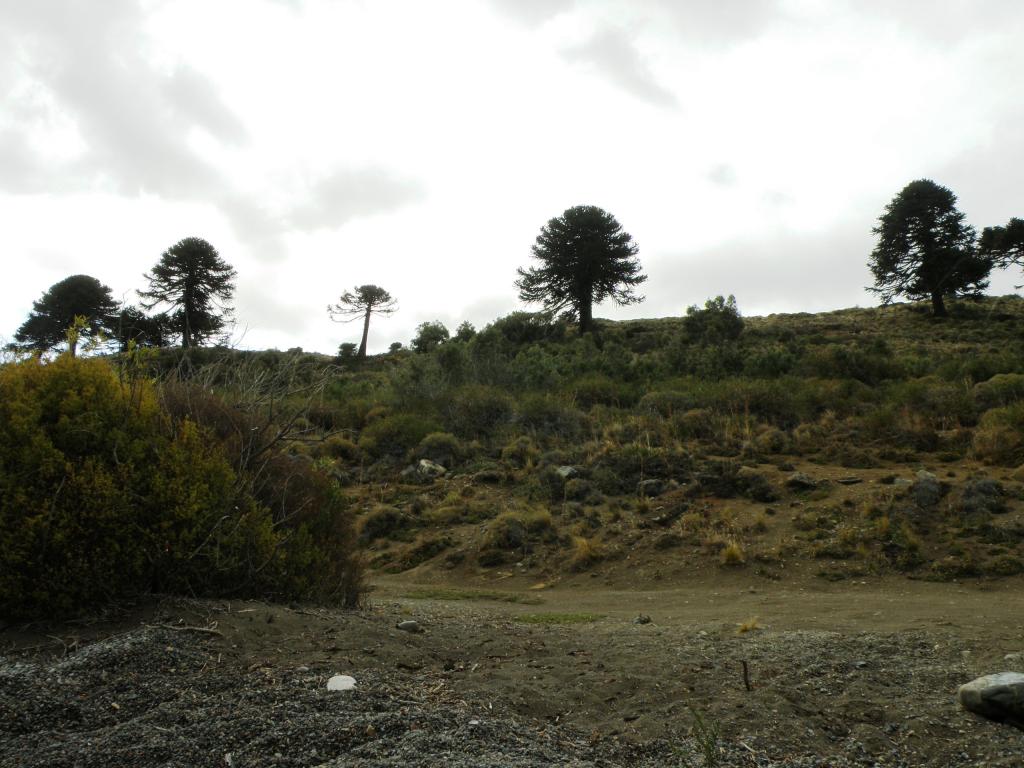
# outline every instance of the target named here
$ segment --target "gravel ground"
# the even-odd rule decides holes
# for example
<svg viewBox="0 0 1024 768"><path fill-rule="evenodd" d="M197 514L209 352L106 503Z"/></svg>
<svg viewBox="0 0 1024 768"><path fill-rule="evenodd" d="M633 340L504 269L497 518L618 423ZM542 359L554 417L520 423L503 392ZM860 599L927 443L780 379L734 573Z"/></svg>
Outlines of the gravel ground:
<svg viewBox="0 0 1024 768"><path fill-rule="evenodd" d="M850 766L1024 766L1024 733L974 719L957 709L952 693L965 676L966 643L921 632L854 635L815 631L755 631L745 635L609 621L586 627L522 627L501 612L467 606L417 605L417 617L433 630L414 635L394 630L396 620L408 616L409 606L392 603L363 614L302 613L275 606L237 610L217 608L160 626L136 626L53 655L15 650L0 658L0 766L133 766L577 766L731 766L844 768ZM744 693L733 673L740 657L749 661L755 678L754 691ZM327 678L340 671L358 679L354 692L326 691ZM705 714L706 730L694 729L689 702ZM623 685L609 697L595 688L614 679ZM538 708L557 705L562 714L538 714ZM181 627L213 627L216 614L218 630L203 632ZM613 666L631 658L629 670ZM478 641L489 650L473 655ZM258 636L261 646L243 647ZM714 747L708 762L703 747Z"/></svg>

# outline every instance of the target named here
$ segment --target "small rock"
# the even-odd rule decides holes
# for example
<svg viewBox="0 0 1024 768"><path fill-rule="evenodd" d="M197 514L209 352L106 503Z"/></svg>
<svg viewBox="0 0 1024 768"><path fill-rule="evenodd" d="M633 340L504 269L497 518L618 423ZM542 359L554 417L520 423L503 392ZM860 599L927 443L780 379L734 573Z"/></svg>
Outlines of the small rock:
<svg viewBox="0 0 1024 768"><path fill-rule="evenodd" d="M1009 653L1004 656L1005 661L1013 662L1017 662L1024 658L1024 654L1018 652L1013 653Z"/></svg>
<svg viewBox="0 0 1024 768"><path fill-rule="evenodd" d="M579 471L576 467L568 465L564 465L556 468L555 471L560 477L566 480L580 475Z"/></svg>
<svg viewBox="0 0 1024 768"><path fill-rule="evenodd" d="M1006 722L1024 730L1024 674L1013 672L1002 672L981 677L961 686L958 691L958 698L962 706L969 711L997 722Z"/></svg>
<svg viewBox="0 0 1024 768"><path fill-rule="evenodd" d="M417 621L413 620L405 620L397 623L396 627L398 630L413 633L417 633L422 632L422 629Z"/></svg>
<svg viewBox="0 0 1024 768"><path fill-rule="evenodd" d="M836 480L837 483L843 485L853 485L862 483L862 478L854 476L849 476L847 477L843 477Z"/></svg>
<svg viewBox="0 0 1024 768"><path fill-rule="evenodd" d="M443 466L435 462L428 459L421 459L417 466L417 471L420 476L430 480L444 476L448 470Z"/></svg>
<svg viewBox="0 0 1024 768"><path fill-rule="evenodd" d="M345 691L354 690L357 681L352 677L347 675L334 675L327 682L327 690L332 691Z"/></svg>
<svg viewBox="0 0 1024 768"><path fill-rule="evenodd" d="M816 488L819 482L802 472L795 472L787 478L786 485L791 488L799 490L807 490Z"/></svg>
<svg viewBox="0 0 1024 768"><path fill-rule="evenodd" d="M641 614L636 617L632 622L637 625L642 625L649 624L653 621L649 615Z"/></svg>

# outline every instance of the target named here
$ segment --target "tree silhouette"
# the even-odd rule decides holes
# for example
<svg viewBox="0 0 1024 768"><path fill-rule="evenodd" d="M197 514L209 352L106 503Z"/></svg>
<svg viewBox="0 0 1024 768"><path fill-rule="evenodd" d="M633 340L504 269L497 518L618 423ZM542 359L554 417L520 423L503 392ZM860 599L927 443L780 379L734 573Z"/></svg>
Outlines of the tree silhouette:
<svg viewBox="0 0 1024 768"><path fill-rule="evenodd" d="M52 285L33 305L33 311L16 332L14 338L25 348L46 351L67 342L69 351L72 356L76 355L78 339L82 336L94 337L100 334L112 335L118 306L109 289L95 278L87 275L73 275ZM68 330L76 325L76 318L84 318L84 324L78 327L77 333L68 334Z"/></svg>
<svg viewBox="0 0 1024 768"><path fill-rule="evenodd" d="M339 303L328 306L328 312L332 320L339 322L350 322L362 317L364 322L361 342L356 356L361 359L366 357L367 340L371 314L387 316L397 311L397 302L388 292L379 286L369 284L355 287L353 291L347 291L341 295Z"/></svg>
<svg viewBox="0 0 1024 768"><path fill-rule="evenodd" d="M931 299L934 316L946 316L944 296L979 296L986 287L993 262L975 249L975 230L964 222L965 216L956 207L956 197L952 191L930 180L922 179L910 183L888 204L873 232L880 240L870 256L869 265L876 283L868 289L881 295L883 303L889 303L896 297L902 295L912 300Z"/></svg>
<svg viewBox="0 0 1024 768"><path fill-rule="evenodd" d="M233 294L236 271L221 259L215 248L205 240L195 237L188 237L178 242L163 253L160 260L150 273L143 276L149 281L149 290L139 292L143 307L149 310L160 304L169 306L170 330L181 335L182 347L187 348L195 346L222 330L232 311L229 303Z"/></svg>
<svg viewBox="0 0 1024 768"><path fill-rule="evenodd" d="M1012 264L1024 267L1024 219L1012 218L1006 226L987 227L983 230L979 244L979 250L982 255L990 258L995 266L1006 268Z"/></svg>
<svg viewBox="0 0 1024 768"><path fill-rule="evenodd" d="M540 267L518 268L519 278L515 284L523 301L531 303L541 302L547 311L564 313L578 320L582 334L592 330L593 322L592 305L611 297L619 305L638 303L644 298L634 294L632 289L646 280L635 257L639 248L611 214L595 206L577 206L567 209L560 217L551 219L541 230L532 249L533 256L540 261Z"/></svg>
<svg viewBox="0 0 1024 768"><path fill-rule="evenodd" d="M129 343L133 343L141 347L162 347L167 346L167 333L172 320L165 312L154 315L148 315L138 308L133 306L124 306L117 315L115 319L115 336L123 352L128 348Z"/></svg>

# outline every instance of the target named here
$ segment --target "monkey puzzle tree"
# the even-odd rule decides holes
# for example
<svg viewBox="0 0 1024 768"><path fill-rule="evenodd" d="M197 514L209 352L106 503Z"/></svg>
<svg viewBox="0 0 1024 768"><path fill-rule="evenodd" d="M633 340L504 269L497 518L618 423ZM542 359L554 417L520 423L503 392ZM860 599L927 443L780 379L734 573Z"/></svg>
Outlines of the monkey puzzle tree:
<svg viewBox="0 0 1024 768"><path fill-rule="evenodd" d="M593 325L593 305L611 297L619 305L638 303L644 298L634 294L632 289L646 280L636 256L639 248L611 214L595 206L577 206L568 209L559 217L551 219L541 230L532 249L533 256L540 261L540 266L518 269L519 278L516 283L521 300L530 303L541 302L547 311L564 313L579 320L580 332L591 332Z"/></svg>
<svg viewBox="0 0 1024 768"><path fill-rule="evenodd" d="M143 276L149 281L149 290L138 292L147 311L160 304L169 306L170 330L181 335L183 348L196 346L222 330L232 311L229 303L233 294L236 271L221 259L215 248L204 239L189 236L175 244L163 253L160 260L150 273Z"/></svg>
<svg viewBox="0 0 1024 768"><path fill-rule="evenodd" d="M52 285L41 298L33 303L33 311L16 332L14 338L25 348L46 351L67 342L71 356L75 356L79 339L83 336L112 335L118 306L109 289L95 278L87 275L73 275ZM72 326L77 326L77 333L67 334ZM75 318L84 318L84 324L79 325Z"/></svg>
<svg viewBox="0 0 1024 768"><path fill-rule="evenodd" d="M363 328L361 342L356 356L361 359L365 358L371 314L387 316L397 311L397 301L385 290L378 286L369 284L355 287L353 291L347 291L341 295L339 303L328 306L328 312L332 320L339 322L349 322L363 317Z"/></svg>
<svg viewBox="0 0 1024 768"><path fill-rule="evenodd" d="M982 232L979 244L979 250L982 255L990 258L995 266L1004 268L1014 264L1024 267L1024 219L1012 218L1006 226L986 227Z"/></svg>
<svg viewBox="0 0 1024 768"><path fill-rule="evenodd" d="M935 317L947 315L943 297L978 296L987 287L992 261L975 248L975 230L964 222L965 216L956 207L956 197L952 191L924 178L910 183L888 204L873 232L880 240L871 254L869 265L875 279L875 285L868 289L881 295L884 304L901 295L913 300L930 299Z"/></svg>

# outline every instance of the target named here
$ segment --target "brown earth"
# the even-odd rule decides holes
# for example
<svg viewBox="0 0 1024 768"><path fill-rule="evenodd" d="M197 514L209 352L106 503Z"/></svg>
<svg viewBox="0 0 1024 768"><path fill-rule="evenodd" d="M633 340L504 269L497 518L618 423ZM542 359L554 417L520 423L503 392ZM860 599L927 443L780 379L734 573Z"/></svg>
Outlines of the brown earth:
<svg viewBox="0 0 1024 768"><path fill-rule="evenodd" d="M661 588L631 587L624 580L608 587L585 575L542 590L522 576L479 582L473 588L418 584L404 577L378 578L368 609L350 613L253 603L166 601L102 623L10 629L2 636L8 658L35 646L35 653L72 654L92 641L145 624L212 629L216 632L181 631L202 638L211 659L209 674L279 674L308 667L312 674L395 675L411 686L428 686L491 716L516 718L540 729L557 724L601 741L682 743L689 737L718 740L755 765L785 764L801 757L815 757L824 765L854 764L951 766L958 765L1017 766L1024 764L1024 733L962 712L955 700L956 686L982 674L1023 667L1003 656L1024 651L1024 580L1017 578L994 582L934 583L889 576L828 583L814 578L782 584L734 572ZM415 619L423 632L398 631L397 622ZM742 661L748 662L750 691L743 680ZM639 614L651 617L650 623L634 623Z"/></svg>

